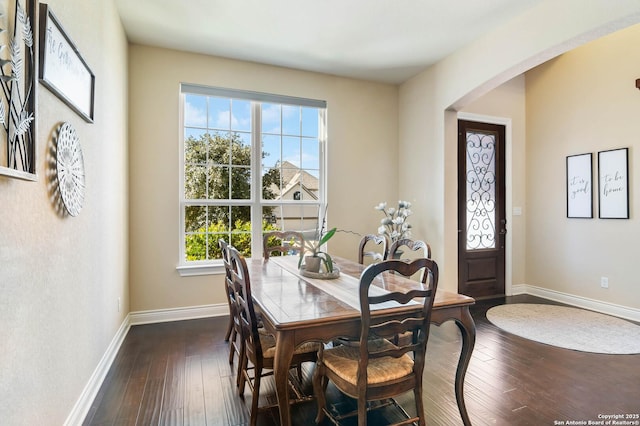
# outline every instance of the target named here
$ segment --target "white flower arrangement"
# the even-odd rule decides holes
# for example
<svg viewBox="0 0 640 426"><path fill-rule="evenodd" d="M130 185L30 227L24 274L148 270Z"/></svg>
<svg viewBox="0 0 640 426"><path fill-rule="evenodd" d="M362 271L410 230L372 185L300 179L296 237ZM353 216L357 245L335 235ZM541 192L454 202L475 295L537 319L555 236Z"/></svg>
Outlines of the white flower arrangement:
<svg viewBox="0 0 640 426"><path fill-rule="evenodd" d="M408 216L412 214L410 202L400 200L398 203L398 208L396 209L392 207L387 208L387 202L382 202L373 208L384 213L385 217L381 221L381 225L378 229L378 233L381 235L385 235L390 241L392 243L400 239L411 237L411 226L407 221Z"/></svg>

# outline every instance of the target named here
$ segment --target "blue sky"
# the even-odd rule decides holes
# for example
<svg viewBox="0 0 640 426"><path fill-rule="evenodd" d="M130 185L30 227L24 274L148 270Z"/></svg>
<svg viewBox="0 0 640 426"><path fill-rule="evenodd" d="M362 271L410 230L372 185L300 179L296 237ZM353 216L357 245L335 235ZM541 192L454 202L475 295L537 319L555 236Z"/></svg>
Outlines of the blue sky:
<svg viewBox="0 0 640 426"><path fill-rule="evenodd" d="M318 110L314 108L264 103L261 110L262 120L262 132L263 152L268 154L263 160L263 168L273 167L278 160L290 162L317 176L319 167L318 124ZM251 101L224 98L210 97L198 95L185 95L185 137L193 136L197 137L205 133L234 131L240 135L246 144L250 144L251 116Z"/></svg>

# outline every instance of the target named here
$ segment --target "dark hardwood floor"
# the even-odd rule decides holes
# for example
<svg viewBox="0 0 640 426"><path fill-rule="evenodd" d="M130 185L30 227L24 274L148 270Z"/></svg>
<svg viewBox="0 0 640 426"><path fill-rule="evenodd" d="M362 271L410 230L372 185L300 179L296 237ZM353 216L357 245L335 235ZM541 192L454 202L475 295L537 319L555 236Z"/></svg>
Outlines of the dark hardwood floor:
<svg viewBox="0 0 640 426"><path fill-rule="evenodd" d="M600 415L613 414L632 415L640 413L640 355L606 355L578 352L536 343L501 331L486 320L486 311L492 306L503 303L552 303L530 296L516 296L501 299L477 302L471 310L477 326L477 340L465 382L465 400L473 425L557 425L569 421L598 421ZM131 328L85 420L84 425L248 425L248 410L235 391L233 367L228 364L228 345L224 340L227 317L214 318L137 326ZM428 424L448 426L461 424L453 390L453 378L460 350L459 332L452 322L439 327L433 326L428 344L428 356L424 379L424 398ZM312 425L316 412L315 400L292 406L292 417L296 425ZM343 409L353 406L353 402L329 386L328 401ZM259 414L258 425L278 425L277 410L270 410ZM263 403L274 403L274 393L270 381L266 380L261 391ZM409 413L414 412L413 395L409 393L397 399ZM370 424L384 424L394 412L389 411L370 417ZM306 364L304 388L311 391L309 378L313 371L313 365Z"/></svg>

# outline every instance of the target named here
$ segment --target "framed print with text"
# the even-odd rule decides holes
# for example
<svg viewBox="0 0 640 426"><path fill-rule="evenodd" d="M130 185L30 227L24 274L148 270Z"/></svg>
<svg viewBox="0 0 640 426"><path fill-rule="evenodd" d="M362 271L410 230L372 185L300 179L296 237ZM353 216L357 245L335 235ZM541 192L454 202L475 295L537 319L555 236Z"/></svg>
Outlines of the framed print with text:
<svg viewBox="0 0 640 426"><path fill-rule="evenodd" d="M624 219L629 219L629 190L628 167L628 148L617 149L598 152L598 181L599 195L598 199L599 209L599 218Z"/></svg>
<svg viewBox="0 0 640 426"><path fill-rule="evenodd" d="M39 77L43 85L50 90L86 121L92 123L94 118L94 101L95 77L76 47L67 35L47 4L40 3L40 62Z"/></svg>
<svg viewBox="0 0 640 426"><path fill-rule="evenodd" d="M566 167L567 209L567 218L593 218L593 194L592 177L593 173L592 164L592 153L585 154L566 156Z"/></svg>

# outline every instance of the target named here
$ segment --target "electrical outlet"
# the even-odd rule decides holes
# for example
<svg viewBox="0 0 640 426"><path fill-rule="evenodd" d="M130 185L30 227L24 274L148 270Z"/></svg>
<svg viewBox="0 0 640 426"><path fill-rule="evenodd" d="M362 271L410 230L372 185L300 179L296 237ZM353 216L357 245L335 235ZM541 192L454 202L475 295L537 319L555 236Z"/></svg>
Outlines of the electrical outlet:
<svg viewBox="0 0 640 426"><path fill-rule="evenodd" d="M609 288L609 282L608 277L601 277L601 279L600 284L601 288Z"/></svg>
<svg viewBox="0 0 640 426"><path fill-rule="evenodd" d="M121 299L122 298L118 297L117 302L117 306L118 312L121 312Z"/></svg>

